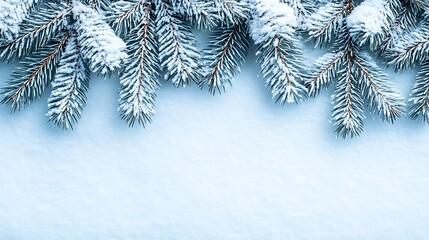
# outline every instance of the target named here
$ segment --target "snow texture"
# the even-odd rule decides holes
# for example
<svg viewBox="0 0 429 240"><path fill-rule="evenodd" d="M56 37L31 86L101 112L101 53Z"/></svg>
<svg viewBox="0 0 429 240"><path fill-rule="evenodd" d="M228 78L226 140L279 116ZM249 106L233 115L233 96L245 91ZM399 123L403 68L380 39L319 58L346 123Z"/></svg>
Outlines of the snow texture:
<svg viewBox="0 0 429 240"><path fill-rule="evenodd" d="M139 239L165 240L212 239L234 240L243 239L307 239L330 240L429 239L429 147L429 126L403 117L393 125L370 119L366 121L366 130L361 137L347 140L336 139L329 122L331 105L329 99L332 89L299 105L280 107L272 102L270 93L264 89L264 80L257 77L259 68L254 62L254 56L250 56L232 88L225 94L213 97L195 87L177 89L168 83L159 91L155 121L145 129L138 127L130 128L120 119L116 110L118 96L119 80L93 78L88 96L88 105L75 131L66 132L52 126L44 116L48 94L25 111L11 115L6 107L0 107L0 239L34 240ZM390 80L400 88L405 97L410 93L416 74L413 70L395 74L392 70ZM4 80L12 71L12 66L0 64L0 75ZM307 59L312 63L320 53L309 45Z"/></svg>

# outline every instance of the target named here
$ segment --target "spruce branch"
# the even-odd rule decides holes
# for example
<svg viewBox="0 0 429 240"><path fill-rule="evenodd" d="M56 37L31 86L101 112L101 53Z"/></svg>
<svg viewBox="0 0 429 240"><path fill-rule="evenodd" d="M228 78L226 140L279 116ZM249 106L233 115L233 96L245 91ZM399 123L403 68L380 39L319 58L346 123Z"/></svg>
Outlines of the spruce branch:
<svg viewBox="0 0 429 240"><path fill-rule="evenodd" d="M247 52L249 46L249 42L247 36L247 27L245 23L241 23L227 27L221 27L213 31L208 40L208 47L203 52L203 60L204 64L203 75L203 79L200 83L200 87L207 85L210 93L215 94L216 91L220 93L226 90L226 85L228 84L232 85L233 78L240 70L244 63Z"/></svg>
<svg viewBox="0 0 429 240"><path fill-rule="evenodd" d="M395 1L389 0L366 0L356 7L347 19L347 25L351 35L356 43L361 45L368 43L373 51L380 47L388 36L391 35L391 27L395 20Z"/></svg>
<svg viewBox="0 0 429 240"><path fill-rule="evenodd" d="M63 4L46 3L46 8L39 9L36 14L32 15L25 20L20 28L20 33L18 37L0 46L0 60L7 61L13 61L14 59L22 57L40 49L43 45L50 41L56 33L61 32L65 27L68 16L71 12L71 8L67 5Z"/></svg>
<svg viewBox="0 0 429 240"><path fill-rule="evenodd" d="M354 5L352 0L348 1L343 1L343 8L347 9L346 15L332 47L332 52L324 55L316 61L315 68L315 72L307 81L310 91L311 96L317 95L322 87L337 79L337 84L332 99L334 105L332 116L333 123L336 127L336 131L338 135L344 138L348 136L352 137L358 135L363 131L364 107L366 101L371 111L378 114L381 120L392 122L397 118L404 114L405 103L398 90L389 83L387 77L371 58L367 54L363 52L360 40L356 40L352 33L353 26L351 26L348 17L353 17ZM323 24L320 28L324 28Z"/></svg>
<svg viewBox="0 0 429 240"><path fill-rule="evenodd" d="M392 59L389 64L395 65L397 69L403 70L413 66L417 63L424 61L427 57L429 50L429 24L424 24L413 32L403 37L391 50L390 55Z"/></svg>
<svg viewBox="0 0 429 240"><path fill-rule="evenodd" d="M363 123L364 115L364 102L361 95L359 94L358 81L355 75L355 67L351 61L347 61L344 68L340 70L337 86L332 98L334 106L332 113L332 120L337 132L338 136L345 138L348 136L352 137L359 136L363 129L364 121Z"/></svg>
<svg viewBox="0 0 429 240"><path fill-rule="evenodd" d="M122 39L116 36L112 29L109 26L94 9L88 7L80 2L74 1L73 11L73 15L76 22L76 28L78 35L78 41L80 42L82 54L87 62L91 71L96 73L107 74L119 69L127 56L124 50L126 46Z"/></svg>
<svg viewBox="0 0 429 240"><path fill-rule="evenodd" d="M291 7L294 11L298 24L298 29L303 30L306 22L311 15L311 14L314 10L315 12L316 4L317 1L311 0L280 0L281 3L284 3Z"/></svg>
<svg viewBox="0 0 429 240"><path fill-rule="evenodd" d="M334 35L337 34L344 24L344 21L349 11L350 5L349 3L345 4L342 2L329 2L329 3L319 8L318 11L309 18L305 28L308 32L309 36L309 40L315 40L316 46L319 45L326 44L330 42L334 39Z"/></svg>
<svg viewBox="0 0 429 240"><path fill-rule="evenodd" d="M72 30L70 34L70 38L67 40L64 52L61 57L61 59L52 84L52 91L48 101L48 107L49 109L47 115L50 121L52 121L55 125L64 129L73 129L73 127L78 121L80 119L83 108L86 104L86 92L88 91L89 85L90 72L81 55L81 49L76 31Z"/></svg>
<svg viewBox="0 0 429 240"><path fill-rule="evenodd" d="M17 36L18 32L19 34L20 25L24 20L27 16L30 10L37 4L38 0L6 0L0 2L0 40L2 39L8 41L10 41Z"/></svg>
<svg viewBox="0 0 429 240"><path fill-rule="evenodd" d="M361 55L357 54L355 60L357 71L363 97L369 104L370 109L374 112L377 112L381 119L393 123L395 119L405 114L405 104L400 92L396 89L388 82L387 75L383 73L381 69L377 66L370 56L364 53Z"/></svg>
<svg viewBox="0 0 429 240"><path fill-rule="evenodd" d="M252 18L250 25L251 36L254 40L257 47L257 61L261 66L261 75L265 78L274 98L282 105L285 103L297 103L305 98L307 94L307 90L303 83L303 79L305 76L303 52L300 48L299 41L296 31L298 24L294 14L294 10L286 4L273 1L258 1L252 12Z"/></svg>
<svg viewBox="0 0 429 240"><path fill-rule="evenodd" d="M156 26L154 17L151 11L150 5L147 5L140 25L131 32L127 38L127 52L129 56L125 63L125 69L120 73L121 84L119 104L119 110L122 119L132 126L137 122L144 126L147 122L151 122L152 117L155 113L155 97L160 85L157 78L159 70L158 45L156 34Z"/></svg>
<svg viewBox="0 0 429 240"><path fill-rule="evenodd" d="M315 69L308 80L306 84L309 90L309 95L313 97L320 93L320 91L323 87L327 87L333 80L337 78L337 74L341 65L343 65L346 52L344 50L339 52L331 53L327 53L323 55L323 56L316 60L315 65Z"/></svg>
<svg viewBox="0 0 429 240"><path fill-rule="evenodd" d="M172 0L172 4L174 12L177 13L189 22L194 26L201 30L211 29L216 26L217 22L219 21L218 16L215 15L212 9L213 3L205 0Z"/></svg>
<svg viewBox="0 0 429 240"><path fill-rule="evenodd" d="M218 0L217 1L213 1L211 9L211 13L217 16L219 20L218 26L223 27L231 27L235 25L240 25L248 19L250 12L249 6L246 0Z"/></svg>
<svg viewBox="0 0 429 240"><path fill-rule="evenodd" d="M158 1L157 8L157 29L159 45L159 56L162 68L166 71L164 79L170 81L177 87L184 87L188 85L192 82L198 83L200 76L198 63L201 57L199 52L196 47L196 40L193 34L190 26L179 18L175 16L171 5L161 0Z"/></svg>
<svg viewBox="0 0 429 240"><path fill-rule="evenodd" d="M154 8L152 1L148 0L120 0L112 3L110 10L106 13L108 21L110 22L113 28L120 36L124 36L128 34L131 30L138 26L144 17L145 9L149 7Z"/></svg>
<svg viewBox="0 0 429 240"><path fill-rule="evenodd" d="M422 63L421 68L417 76L415 85L414 85L409 102L411 103L410 110L410 118L414 120L420 117L424 120L423 121L429 124L429 63L426 59L426 61Z"/></svg>
<svg viewBox="0 0 429 240"><path fill-rule="evenodd" d="M61 55L63 51L67 41L71 34L67 31L61 39L53 38L49 45L53 47L44 47L39 51L32 55L27 57L23 60L23 66L17 68L12 75L12 79L7 82L7 85L2 88L1 94L3 95L2 104L7 104L12 106L12 111L22 110L25 106L30 104L33 101L41 96L54 75Z"/></svg>

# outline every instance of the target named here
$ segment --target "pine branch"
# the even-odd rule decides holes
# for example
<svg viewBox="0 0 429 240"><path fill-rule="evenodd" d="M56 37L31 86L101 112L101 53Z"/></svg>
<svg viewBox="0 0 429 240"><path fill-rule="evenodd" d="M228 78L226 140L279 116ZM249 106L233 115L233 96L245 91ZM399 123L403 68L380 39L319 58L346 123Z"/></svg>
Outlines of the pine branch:
<svg viewBox="0 0 429 240"><path fill-rule="evenodd" d="M82 0L83 3L100 12L101 11L105 11L109 10L111 2L109 1L111 0Z"/></svg>
<svg viewBox="0 0 429 240"><path fill-rule="evenodd" d="M312 12L315 11L316 6L314 0L280 0L281 3L284 3L288 5L293 9L298 22L298 29L305 29L305 24L308 19L311 15Z"/></svg>
<svg viewBox="0 0 429 240"><path fill-rule="evenodd" d="M52 91L48 101L48 106L49 108L47 116L55 125L64 129L73 129L73 125L77 123L81 116L81 112L86 104L86 92L88 91L89 85L90 72L81 55L81 48L79 44L76 31L72 31L70 37L67 41L64 52L61 57L61 59L52 84Z"/></svg>
<svg viewBox="0 0 429 240"><path fill-rule="evenodd" d="M12 61L16 58L20 58L40 49L43 45L50 41L57 32L61 32L65 27L65 22L68 16L71 12L71 8L63 4L56 4L48 3L45 8L40 9L37 13L32 14L28 19L24 21L20 29L22 31L17 38L0 46L0 60L7 61Z"/></svg>
<svg viewBox="0 0 429 240"><path fill-rule="evenodd" d="M316 42L316 46L331 42L334 38L334 34L338 33L344 24L344 21L348 13L350 8L349 4L329 2L329 3L322 7L318 9L318 11L309 18L307 23L305 27L308 32L309 36L309 40L313 40Z"/></svg>
<svg viewBox="0 0 429 240"><path fill-rule="evenodd" d="M153 2L149 0L118 0L120 1L113 2L111 6L109 11L107 11L107 19L111 24L116 33L122 36L126 35L133 29L138 26L144 17L145 9L150 7L154 9Z"/></svg>
<svg viewBox="0 0 429 240"><path fill-rule="evenodd" d="M203 81L201 81L200 86L208 85L209 92L213 94L217 91L220 93L226 90L226 85L228 84L232 85L233 78L240 70L244 63L247 52L249 46L249 42L247 38L247 29L246 24L242 23L231 27L222 27L215 30L213 32L209 37L208 42L208 47L203 52L203 60L205 68L203 70Z"/></svg>
<svg viewBox="0 0 429 240"><path fill-rule="evenodd" d="M400 92L393 87L388 81L387 77L371 58L366 54L361 55L357 54L354 60L357 70L363 98L368 101L370 108L373 112L377 112L381 119L393 123L394 120L405 114L405 104Z"/></svg>
<svg viewBox="0 0 429 240"><path fill-rule="evenodd" d="M335 105L332 112L332 120L335 126L337 134L343 138L349 137L359 136L363 129L364 124L363 119L364 119L363 100L359 92L357 79L354 75L355 70L352 61L347 61L346 65L340 70L338 82L334 95L332 97L333 102Z"/></svg>
<svg viewBox="0 0 429 240"><path fill-rule="evenodd" d="M306 84L309 90L309 95L313 97L320 93L320 90L324 87L328 86L337 76L338 71L340 66L344 63L344 58L346 55L346 51L342 51L334 53L327 53L318 59L315 63L315 69L311 77L307 80Z"/></svg>
<svg viewBox="0 0 429 240"><path fill-rule="evenodd" d="M388 63L395 65L397 69L403 70L404 69L415 66L415 64L421 62L425 60L429 51L429 24L424 24L418 29L402 38L393 48L390 53L392 60Z"/></svg>
<svg viewBox="0 0 429 240"><path fill-rule="evenodd" d="M265 78L274 98L282 105L286 102L290 103L302 101L307 95L307 90L302 83L305 74L303 53L299 45L299 38L295 30L297 26L297 20L295 19L294 10L286 4L273 2L258 1L252 12L253 16L250 25L251 35L257 45L257 62L262 66L261 75Z"/></svg>
<svg viewBox="0 0 429 240"><path fill-rule="evenodd" d="M61 39L54 38L49 45L53 47L44 47L38 52L25 58L23 62L23 66L16 69L12 75L12 80L8 81L6 86L2 87L2 92L3 98L1 102L3 104L8 104L12 106L12 111L22 110L24 108L37 98L41 96L54 75L61 55L67 41L70 36L70 33L66 33Z"/></svg>
<svg viewBox="0 0 429 240"><path fill-rule="evenodd" d="M155 101L156 93L159 88L159 83L157 77L159 73L158 43L156 37L156 28L154 16L152 17L150 5L147 5L144 16L140 25L131 32L127 38L127 52L129 56L125 64L125 68L120 76L121 81L120 98L119 102L120 104L119 109L122 119L132 126L137 122L144 126L147 122L151 122L152 117L155 113Z"/></svg>
<svg viewBox="0 0 429 240"><path fill-rule="evenodd" d="M216 24L219 20L217 16L211 10L212 3L204 0L172 0L172 4L174 12L178 13L182 16L194 26L201 30L212 29Z"/></svg>
<svg viewBox="0 0 429 240"><path fill-rule="evenodd" d="M122 64L127 57L127 55L124 51L126 46L122 39L116 36L108 24L104 21L96 10L90 8L79 2L74 1L73 14L76 21L78 40L82 48L82 54L89 65L89 69L93 72L104 74L108 74L120 68Z"/></svg>
<svg viewBox="0 0 429 240"><path fill-rule="evenodd" d="M390 0L366 0L357 6L347 19L347 25L351 35L356 43L361 45L368 43L373 51L380 47L388 36L391 35L391 26L395 20L394 1Z"/></svg>
<svg viewBox="0 0 429 240"><path fill-rule="evenodd" d="M421 69L417 75L416 82L413 88L409 102L411 102L410 111L410 118L414 120L422 116L423 121L429 124L429 62L425 61L421 66Z"/></svg>
<svg viewBox="0 0 429 240"><path fill-rule="evenodd" d="M159 55L162 67L166 72L165 77L164 75L165 80L171 81L176 87L189 85L192 81L198 83L200 77L198 60L199 61L201 57L199 52L196 47L196 40L193 34L190 26L175 16L170 5L160 0L157 6L157 29L159 44Z"/></svg>
<svg viewBox="0 0 429 240"><path fill-rule="evenodd" d="M235 25L239 25L248 19L250 13L250 9L247 1L243 0L216 0L218 1L213 1L211 9L211 14L218 16L219 21L218 26L225 27L229 28Z"/></svg>
<svg viewBox="0 0 429 240"><path fill-rule="evenodd" d="M35 6L38 0L9 0L0 2L0 39L4 39L7 41L13 40L17 35L19 33L20 25L27 16L29 11Z"/></svg>

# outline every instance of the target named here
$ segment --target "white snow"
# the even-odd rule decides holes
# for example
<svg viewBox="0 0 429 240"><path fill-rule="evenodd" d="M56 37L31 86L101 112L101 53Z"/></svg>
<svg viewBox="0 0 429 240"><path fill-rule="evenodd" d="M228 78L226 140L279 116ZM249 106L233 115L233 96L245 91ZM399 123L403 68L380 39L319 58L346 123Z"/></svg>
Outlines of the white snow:
<svg viewBox="0 0 429 240"><path fill-rule="evenodd" d="M19 32L20 28L19 26L26 17L27 16L29 7L33 4L38 2L38 0L0 0L0 32L5 40L12 40Z"/></svg>
<svg viewBox="0 0 429 240"><path fill-rule="evenodd" d="M118 117L117 106L119 79L105 80L96 77L92 80L86 108L80 123L73 132L64 132L46 122L47 94L24 111L11 115L5 106L0 107L0 239L35 240L137 239L165 240L212 239L232 240L245 239L305 239L330 240L429 239L429 126L404 118L397 121L394 125L367 118L364 134L359 138L347 140L336 139L329 121L331 108L329 96L333 89L299 105L278 106L274 103L263 79L257 77L259 70L252 55L228 93L214 97L196 87L177 89L166 83L158 94L157 113L153 123L145 129L137 127L130 129ZM391 79L401 90L405 98L410 92L415 78L414 70L399 74L391 73ZM3 80L13 71L9 65L0 64L0 75ZM308 57L311 62L320 54L309 49Z"/></svg>
<svg viewBox="0 0 429 240"><path fill-rule="evenodd" d="M77 21L76 24L80 42L82 46L82 53L89 62L89 68L94 72L100 72L102 75L120 68L123 62L127 57L127 55L124 51L126 46L123 40L115 35L113 31L109 26L95 10L77 1L73 1L73 13Z"/></svg>
<svg viewBox="0 0 429 240"><path fill-rule="evenodd" d="M376 35L384 35L390 26L389 23L390 19L393 19L393 13L389 6L388 8L389 3L385 0L366 0L356 7L347 19L347 25L353 37L355 37L362 43L366 41L361 39L373 38Z"/></svg>
<svg viewBox="0 0 429 240"><path fill-rule="evenodd" d="M294 28L296 28L298 23L293 9L289 6L276 0L254 0L254 5L252 13L253 17L250 23L250 33L256 44L266 41L270 39L274 38L274 36L280 36L289 35L295 32Z"/></svg>

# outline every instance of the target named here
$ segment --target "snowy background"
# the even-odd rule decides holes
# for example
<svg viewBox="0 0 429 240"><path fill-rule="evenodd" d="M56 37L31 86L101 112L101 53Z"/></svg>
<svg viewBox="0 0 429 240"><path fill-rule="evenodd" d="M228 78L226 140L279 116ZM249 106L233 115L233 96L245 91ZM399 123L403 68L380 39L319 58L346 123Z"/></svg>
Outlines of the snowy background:
<svg viewBox="0 0 429 240"><path fill-rule="evenodd" d="M337 139L330 124L330 90L301 104L282 107L274 104L262 79L257 76L260 67L253 64L255 57L251 54L243 71L236 79L234 86L221 96L212 96L196 87L176 89L166 82L159 94L155 121L145 129L139 127L129 128L120 119L117 110L119 79L92 79L87 109L75 131L65 132L46 122L47 95L22 112L10 116L9 108L1 106L0 113L0 239L166 239L330 239L429 239L429 127L418 121L411 121L405 117L393 124L383 123L367 114L365 131L361 137L347 140ZM415 77L414 70L399 74L391 73L392 82L399 87L406 98L409 94ZM12 71L11 66L0 64L0 76L3 83ZM308 55L310 63L321 52L309 50Z"/></svg>

